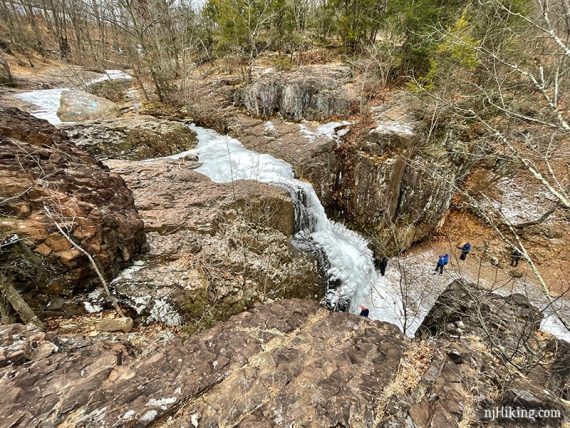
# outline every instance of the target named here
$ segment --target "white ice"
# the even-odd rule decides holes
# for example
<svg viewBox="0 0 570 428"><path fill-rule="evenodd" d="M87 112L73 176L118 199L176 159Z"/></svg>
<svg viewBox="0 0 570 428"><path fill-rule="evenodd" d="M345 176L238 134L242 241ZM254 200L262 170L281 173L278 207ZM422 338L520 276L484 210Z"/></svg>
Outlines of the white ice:
<svg viewBox="0 0 570 428"><path fill-rule="evenodd" d="M336 121L319 125L314 131L310 130L305 124L299 124L299 130L302 135L311 143L315 142L318 137L325 137L329 139L336 139L344 135L348 132L348 125L351 125L351 122L347 121Z"/></svg>
<svg viewBox="0 0 570 428"><path fill-rule="evenodd" d="M56 89L36 90L17 94L15 97L32 105L33 106L30 112L35 117L46 120L53 125L57 125L62 123L57 114L60 104L61 95L67 88L60 88Z"/></svg>
<svg viewBox="0 0 570 428"><path fill-rule="evenodd" d="M298 192L302 191L306 196L305 204L311 212L313 225L311 231L305 231L303 238L317 243L324 251L330 264L329 277L340 280L342 285L332 292L338 297L347 297L351 299L351 311L357 313L359 305L367 300L372 284L382 297L381 303L377 307L371 308L371 318L389 322L402 328L401 315L403 311L400 299L395 289L385 287L374 268L372 254L365 239L358 234L348 229L343 225L329 220L311 184L294 178L294 173L291 165L268 154L261 154L247 149L236 139L219 134L212 130L190 125L197 135L199 143L194 153L198 155L201 165L196 171L206 175L215 182L225 183L237 180L252 180L275 185L288 189L294 199L298 198ZM173 156L177 158L186 156L189 151ZM408 334L414 333L409 329Z"/></svg>
<svg viewBox="0 0 570 428"><path fill-rule="evenodd" d="M54 125L58 125L62 123L57 114L60 104L61 96L63 92L70 88L58 88L54 89L36 90L22 93L15 95L15 97L32 105L31 114L36 117L43 119ZM105 70L105 74L88 82L86 86L106 80L112 80L119 79L124 80L133 79L130 75L120 70Z"/></svg>

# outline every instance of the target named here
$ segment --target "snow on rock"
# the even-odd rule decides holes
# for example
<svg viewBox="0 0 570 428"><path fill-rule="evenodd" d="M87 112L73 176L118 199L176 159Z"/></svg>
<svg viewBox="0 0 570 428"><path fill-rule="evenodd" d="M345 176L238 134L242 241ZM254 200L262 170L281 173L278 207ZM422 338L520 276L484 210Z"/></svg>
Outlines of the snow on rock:
<svg viewBox="0 0 570 428"><path fill-rule="evenodd" d="M541 188L533 192L529 192L528 186L524 182L515 179L503 180L496 185L501 195L498 199L493 201L492 205L496 210L500 210L507 220L511 223L515 224L529 221L537 219L553 205L552 200L547 191Z"/></svg>
<svg viewBox="0 0 570 428"><path fill-rule="evenodd" d="M299 130L302 135L311 143L315 142L318 137L323 137L327 138L331 140L336 140L344 135L349 132L349 127L352 123L348 121L340 121L338 122L331 122L319 125L314 131L310 130L304 123L299 124Z"/></svg>
<svg viewBox="0 0 570 428"><path fill-rule="evenodd" d="M389 121L380 122L375 129L371 130L370 133L378 134L383 135L398 135L403 136L410 137L414 135L414 130L412 125L404 122L394 121L389 120Z"/></svg>

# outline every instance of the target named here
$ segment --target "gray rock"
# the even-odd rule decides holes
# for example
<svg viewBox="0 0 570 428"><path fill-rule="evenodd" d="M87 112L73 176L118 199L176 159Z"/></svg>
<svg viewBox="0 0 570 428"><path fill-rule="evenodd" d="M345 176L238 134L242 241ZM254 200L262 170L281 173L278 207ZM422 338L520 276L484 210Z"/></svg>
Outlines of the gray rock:
<svg viewBox="0 0 570 428"><path fill-rule="evenodd" d="M350 70L342 66L321 65L302 67L294 72L286 73L272 73L262 77L253 83L239 90L235 96L235 100L239 105L243 105L252 115L263 117L269 117L278 113L285 119L297 121L304 119L309 120L326 120L333 117L343 117L349 115L352 107L356 101L342 85L350 82Z"/></svg>
<svg viewBox="0 0 570 428"><path fill-rule="evenodd" d="M88 121L76 124L61 126L71 141L101 159L110 158L114 159L141 160L151 158L169 156L194 148L197 141L195 133L182 123L158 119L148 116L137 115L105 120Z"/></svg>
<svg viewBox="0 0 570 428"><path fill-rule="evenodd" d="M78 90L67 90L62 93L59 110L58 108L57 114L63 122L77 122L95 119L107 119L116 117L120 114L119 106L113 102L103 98Z"/></svg>

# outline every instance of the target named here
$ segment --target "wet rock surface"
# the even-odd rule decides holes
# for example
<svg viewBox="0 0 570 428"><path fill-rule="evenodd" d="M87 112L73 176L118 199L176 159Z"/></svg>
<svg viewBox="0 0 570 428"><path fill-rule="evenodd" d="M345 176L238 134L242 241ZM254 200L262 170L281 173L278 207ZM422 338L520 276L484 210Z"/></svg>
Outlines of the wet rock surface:
<svg viewBox="0 0 570 428"><path fill-rule="evenodd" d="M291 246L291 238L294 228L294 208L288 192L253 181L238 181L231 184L218 184L193 170L199 163L184 158L176 160L157 160L149 162L107 161L108 166L125 179L134 193L136 205L144 220L150 249L148 254L114 281L112 285L124 304L132 309L133 316L145 321L158 321L176 325L188 320L190 330L204 328L219 320L224 320L257 302L287 297L313 297L323 292L315 260Z"/></svg>
<svg viewBox="0 0 570 428"><path fill-rule="evenodd" d="M132 194L121 177L113 173L89 154L74 146L62 132L46 122L16 109L0 109L0 183L3 201L0 211L0 238L2 242L2 269L29 301L34 302L40 310L49 309L46 304L54 295L67 297L98 282L96 275L85 256L70 243L56 227L56 221L72 239L95 258L104 276L112 278L141 252L145 239L142 220L135 208ZM52 214L49 218L46 209Z"/></svg>
<svg viewBox="0 0 570 428"><path fill-rule="evenodd" d="M232 425L289 426L293 423L310 426L388 426L447 427L489 424L493 426L531 426L525 420L490 421L483 410L502 405L559 410L563 416L567 406L538 382L510 369L476 336L454 340L444 337L422 341L406 339L394 326L345 313L329 313L310 300L291 299L260 306L236 316L186 340L172 339L165 345L147 344L143 353L130 339L132 333L107 341L86 337L55 339L60 345L54 352L37 359L0 368L0 385L5 392L0 399L5 426L84 426L88 427L135 426L225 426ZM0 351L14 333L27 330L24 326L13 325L0 330ZM541 426L562 426L563 417L540 420Z"/></svg>
<svg viewBox="0 0 570 428"><path fill-rule="evenodd" d="M148 116L141 116L138 115L116 119L91 121L70 125L64 125L63 130L69 136L70 140L99 159L114 159L137 160L173 155L194 148L197 142L195 134L183 123L158 119Z"/></svg>

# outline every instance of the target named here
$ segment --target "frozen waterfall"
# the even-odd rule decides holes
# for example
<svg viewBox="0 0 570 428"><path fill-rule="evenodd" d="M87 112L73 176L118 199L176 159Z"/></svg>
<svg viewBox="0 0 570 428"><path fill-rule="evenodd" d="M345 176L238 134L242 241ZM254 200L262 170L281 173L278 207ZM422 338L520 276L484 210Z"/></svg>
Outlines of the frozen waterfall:
<svg viewBox="0 0 570 428"><path fill-rule="evenodd" d="M327 307L357 312L359 304L364 303L369 307L371 318L392 323L402 328L402 302L397 291L389 288L375 271L372 254L367 241L360 235L348 229L343 225L329 220L311 184L295 178L291 165L268 154L261 154L247 149L236 139L219 134L213 130L191 125L199 140L198 147L194 152L198 154L201 164L197 171L207 176L216 182L225 183L237 180L254 180L286 188L295 202L297 229L293 241L296 246L319 255L321 267L324 271L329 287L323 302ZM407 333L412 335L418 325L409 327ZM176 157L185 156L184 152Z"/></svg>

